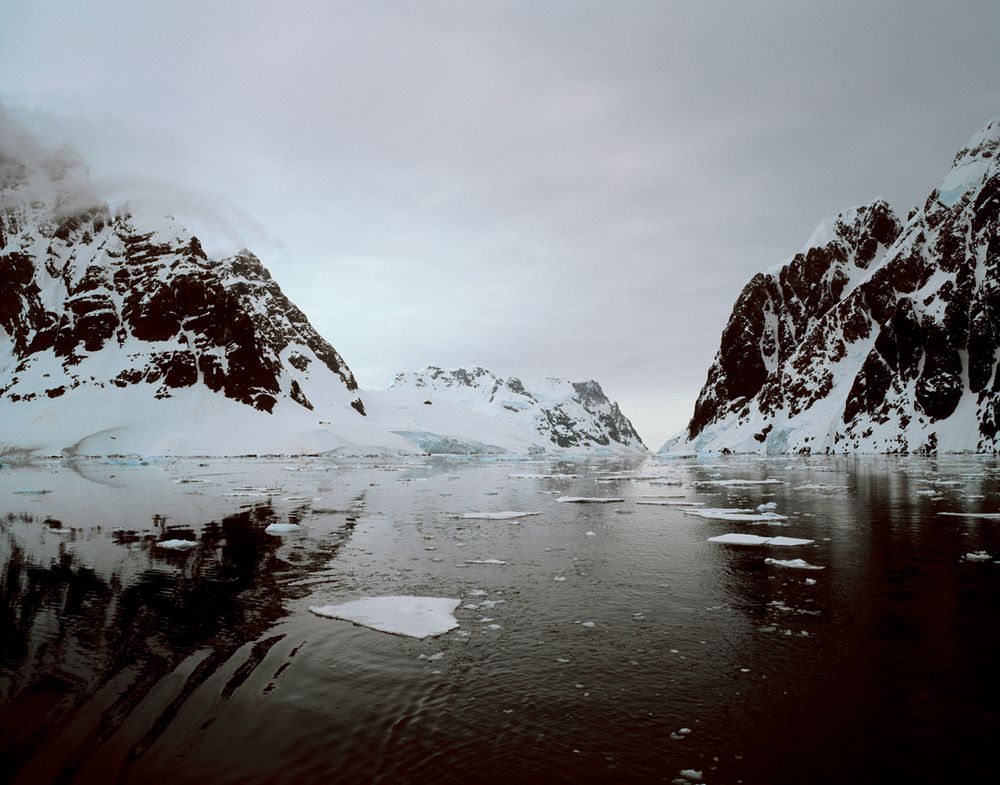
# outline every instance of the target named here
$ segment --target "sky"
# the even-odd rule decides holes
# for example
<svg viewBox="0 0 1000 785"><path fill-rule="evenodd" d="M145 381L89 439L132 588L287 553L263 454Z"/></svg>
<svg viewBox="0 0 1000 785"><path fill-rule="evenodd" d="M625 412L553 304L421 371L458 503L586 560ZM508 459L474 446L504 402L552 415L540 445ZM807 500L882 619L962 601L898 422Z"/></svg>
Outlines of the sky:
<svg viewBox="0 0 1000 785"><path fill-rule="evenodd" d="M984 2L498 2L256 2L252 0L75 2L0 0L0 102L11 117L47 144L71 143L89 165L94 185L108 200L175 214L220 255L248 246L347 361L364 388L385 388L399 370L479 365L527 380L549 376L599 380L653 450L687 423L735 299L751 276L795 254L823 218L881 196L902 213L925 199L969 137L1000 110L1000 3Z"/></svg>

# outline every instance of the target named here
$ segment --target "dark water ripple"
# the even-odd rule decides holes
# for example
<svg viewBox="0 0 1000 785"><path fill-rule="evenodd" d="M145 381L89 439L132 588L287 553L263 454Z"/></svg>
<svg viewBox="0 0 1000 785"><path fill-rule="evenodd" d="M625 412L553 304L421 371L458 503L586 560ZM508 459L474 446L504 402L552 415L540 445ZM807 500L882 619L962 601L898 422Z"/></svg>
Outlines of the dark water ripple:
<svg viewBox="0 0 1000 785"><path fill-rule="evenodd" d="M532 465L437 461L380 466L317 460L47 464L0 471L0 781L19 783L593 783L672 782L683 769L700 770L708 783L977 782L989 777L995 739L1000 737L1000 694L992 676L1000 650L996 620L1000 565L962 559L977 549L1000 555L1000 521L938 516L939 511L1000 510L999 467L992 459L731 459L712 464L547 463ZM393 592L460 597L460 629L435 640L415 641L313 616L307 606ZM752 507L771 500L791 519L781 527L701 520L674 508L635 504L640 494L677 491L711 506ZM783 551L713 545L706 538L731 530L812 538L812 545ZM520 523L461 520L464 511L542 509ZM684 486L659 486L644 480L596 480L631 471L679 477ZM622 496L620 505L565 505L554 502L559 495ZM786 570L763 563L764 556L807 559L823 571ZM193 551L165 551L154 544L169 537L197 540ZM304 532L279 537L264 532L272 522L302 524ZM716 480L781 478L781 485L719 486ZM508 479L508 473L577 473L576 479ZM465 563L486 557L503 559L505 567Z"/></svg>

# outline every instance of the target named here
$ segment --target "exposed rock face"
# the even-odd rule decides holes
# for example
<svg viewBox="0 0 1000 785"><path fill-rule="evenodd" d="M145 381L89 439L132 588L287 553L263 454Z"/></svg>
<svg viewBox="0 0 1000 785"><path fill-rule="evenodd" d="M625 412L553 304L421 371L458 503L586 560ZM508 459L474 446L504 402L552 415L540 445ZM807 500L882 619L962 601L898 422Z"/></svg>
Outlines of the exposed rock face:
<svg viewBox="0 0 1000 785"><path fill-rule="evenodd" d="M501 378L480 367L447 371L431 365L419 372L399 374L387 393L416 391L424 406L444 402L461 405L468 409L488 414L497 421L499 429L511 432L525 432L544 445L562 448L622 448L646 450L640 438L617 404L610 401L596 381L572 383L565 380L549 378L527 385L517 378Z"/></svg>
<svg viewBox="0 0 1000 785"><path fill-rule="evenodd" d="M56 397L84 386L128 388L143 385L154 398L169 398L179 389L197 385L261 411L272 412L278 400L287 399L306 409L313 409L307 390L339 385L358 416L365 414L355 379L342 358L282 292L258 259L247 250L225 259L209 260L197 239L170 219L146 227L126 212L113 215L103 203L82 203L77 177L0 156L0 401L27 402L41 396Z"/></svg>
<svg viewBox="0 0 1000 785"><path fill-rule="evenodd" d="M781 266L754 277L738 298L686 433L686 447L701 450L793 452L896 452L948 450L997 451L1000 416L1000 380L997 375L997 350L1000 343L1000 165L1000 119L987 124L955 158L951 171L903 226L882 200L847 211L821 225L802 251Z"/></svg>

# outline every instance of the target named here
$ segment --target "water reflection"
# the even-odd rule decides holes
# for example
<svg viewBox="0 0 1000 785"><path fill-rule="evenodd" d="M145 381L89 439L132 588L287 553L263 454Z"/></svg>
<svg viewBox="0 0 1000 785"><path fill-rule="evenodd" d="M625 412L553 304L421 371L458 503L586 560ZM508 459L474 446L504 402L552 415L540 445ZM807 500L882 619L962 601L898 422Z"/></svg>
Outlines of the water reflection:
<svg viewBox="0 0 1000 785"><path fill-rule="evenodd" d="M74 552L75 539L52 533L66 530L56 519L35 520L29 513L9 514L0 530L0 780L34 782L67 781L127 722L134 722L138 708L163 679L196 653L201 657L172 701L151 718L127 756L131 761L141 756L164 731L196 688L223 667L243 645L262 637L284 614L287 600L303 592L287 585L290 580L326 563L343 542L336 537L305 552L280 555L282 540L263 531L272 522L302 520L303 508L279 516L270 503L261 503L196 527L176 527L169 532L172 537L198 538L198 548L184 553L157 548L158 535L123 529L101 539L105 562L120 566L105 573L83 563ZM225 686L223 697L232 696L281 636L259 640ZM73 739L72 749L61 747L62 739ZM166 523L161 516L152 526L162 529ZM79 542L86 542L87 531L79 531Z"/></svg>

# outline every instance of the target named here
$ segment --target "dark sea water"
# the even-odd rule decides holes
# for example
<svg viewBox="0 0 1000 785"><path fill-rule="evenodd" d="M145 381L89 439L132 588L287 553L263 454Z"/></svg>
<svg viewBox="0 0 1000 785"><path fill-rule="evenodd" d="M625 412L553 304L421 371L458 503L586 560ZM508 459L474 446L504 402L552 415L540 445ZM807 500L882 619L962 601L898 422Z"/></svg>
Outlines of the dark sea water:
<svg viewBox="0 0 1000 785"><path fill-rule="evenodd" d="M382 464L337 460L52 462L0 469L0 782L7 783L627 783L670 782L699 771L705 783L976 783L994 781L1000 737L1000 564L1000 520L941 516L940 511L1000 511L1000 465L993 459L958 457L559 463L427 460ZM316 616L307 608L389 593L457 598L460 627L438 638L418 641ZM707 520L637 500L671 492L713 507L751 507L774 501L786 526ZM706 538L730 532L803 537L814 544L787 548L718 545ZM460 519L468 511L541 510L519 522ZM624 502L598 505L557 503L561 495L622 497ZM198 540L190 551L165 551L154 544L172 538ZM803 559L823 570L786 569L763 559ZM770 477L781 484L734 486L699 483ZM273 523L300 523L299 532L275 537L264 530ZM612 477L623 474L677 478L682 486ZM571 473L577 478L525 479L508 475ZM983 550L994 558L969 562L964 555Z"/></svg>

